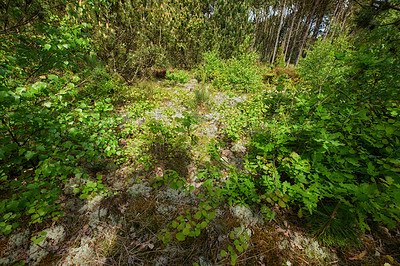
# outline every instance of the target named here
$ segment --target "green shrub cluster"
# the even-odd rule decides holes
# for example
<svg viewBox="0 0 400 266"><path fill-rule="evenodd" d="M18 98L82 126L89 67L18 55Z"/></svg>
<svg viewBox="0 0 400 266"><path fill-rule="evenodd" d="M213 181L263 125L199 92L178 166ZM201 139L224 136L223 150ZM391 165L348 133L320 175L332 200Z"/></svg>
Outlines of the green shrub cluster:
<svg viewBox="0 0 400 266"><path fill-rule="evenodd" d="M65 184L69 183L75 193L80 193L83 199L94 193L105 192L101 177L90 180L97 173L92 173L90 165L94 165L99 161L106 161L118 153L118 138L116 132L118 121L112 113L114 108L108 99L79 98L79 85L84 83L76 72L90 53L90 42L85 33L88 24L72 25L70 17L67 15L61 18L50 16L48 26L45 22L35 28L21 29L18 34L7 36L2 35L2 41L0 47L0 192L0 233L8 234L22 222L39 223L49 219L57 220L63 213L59 199L61 194L68 189Z"/></svg>
<svg viewBox="0 0 400 266"><path fill-rule="evenodd" d="M253 181L261 191L269 191L280 190L300 206L299 217L306 211L311 214L326 205L340 205L340 209L354 218L361 229L369 229L368 223L372 220L394 227L399 223L400 207L400 180L399 175L400 157L399 84L394 81L399 79L399 61L390 51L390 44L383 46L373 43L377 36L389 40L389 32L376 30L360 39L352 49L333 44L329 52L336 62L321 72L315 71L314 63L326 60L325 45L317 45L301 64L301 72L311 88L293 91L293 98L284 93L273 93L265 95L267 130L255 135L252 140L253 154L247 166L257 178ZM324 80L313 82L322 76ZM332 74L327 78L328 72Z"/></svg>
<svg viewBox="0 0 400 266"><path fill-rule="evenodd" d="M181 84L187 83L190 79L190 75L186 72L182 70L167 70L166 77L168 79L172 81L172 82L179 83L183 83Z"/></svg>
<svg viewBox="0 0 400 266"><path fill-rule="evenodd" d="M207 81L212 83L216 88L240 91L245 92L252 91L256 91L260 89L262 85L262 77L260 69L257 66L257 55L252 52L243 52L237 57L233 57L227 60L221 59L216 51L205 52L203 62L196 71L196 78L203 81L203 77Z"/></svg>

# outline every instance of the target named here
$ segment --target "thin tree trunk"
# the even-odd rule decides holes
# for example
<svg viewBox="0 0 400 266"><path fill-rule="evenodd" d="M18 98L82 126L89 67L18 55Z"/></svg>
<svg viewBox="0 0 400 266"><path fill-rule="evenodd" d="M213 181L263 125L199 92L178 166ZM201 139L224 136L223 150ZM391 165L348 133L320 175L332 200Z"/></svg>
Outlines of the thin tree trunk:
<svg viewBox="0 0 400 266"><path fill-rule="evenodd" d="M326 5L323 1L322 6L322 10L321 10L318 12L318 16L317 20L313 33L312 38L315 40L318 36L320 28L325 12L326 9Z"/></svg>
<svg viewBox="0 0 400 266"><path fill-rule="evenodd" d="M287 50L288 50L291 37L293 29L296 16L295 15L295 10L293 10L293 15L291 16L293 16L291 24L288 35L288 38L287 38L284 50L284 55L285 61L286 63Z"/></svg>
<svg viewBox="0 0 400 266"><path fill-rule="evenodd" d="M274 48L271 63L274 63L277 49L279 41L279 39L283 23L283 18L285 13L286 5L286 0L285 0L283 6L282 10L281 11L281 17L278 30Z"/></svg>
<svg viewBox="0 0 400 266"><path fill-rule="evenodd" d="M312 11L307 20L307 26L306 31L303 37L299 51L299 53L296 60L295 65L296 67L299 61L301 56L302 56L302 52L304 48L311 26L312 18L313 17L317 6L318 6L319 0L315 0Z"/></svg>
<svg viewBox="0 0 400 266"><path fill-rule="evenodd" d="M345 27L347 20L350 15L350 10L346 10L344 16L343 22L342 23L341 28L339 33L343 33L342 32Z"/></svg>
<svg viewBox="0 0 400 266"><path fill-rule="evenodd" d="M326 31L324 38L325 40L328 37L330 29L331 29L332 24L334 24L336 22L339 8L342 4L342 2L340 1L338 1L338 4L337 4L331 20Z"/></svg>
<svg viewBox="0 0 400 266"><path fill-rule="evenodd" d="M299 30L301 23L302 18L300 15L299 18L295 33L293 40L293 41L290 53L287 64L287 67L290 63L290 61L292 57L296 42Z"/></svg>

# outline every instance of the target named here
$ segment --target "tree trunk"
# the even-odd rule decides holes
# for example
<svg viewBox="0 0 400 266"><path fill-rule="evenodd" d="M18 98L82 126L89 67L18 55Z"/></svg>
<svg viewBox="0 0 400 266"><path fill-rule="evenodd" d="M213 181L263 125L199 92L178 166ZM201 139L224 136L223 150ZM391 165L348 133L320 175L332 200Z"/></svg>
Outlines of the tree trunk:
<svg viewBox="0 0 400 266"><path fill-rule="evenodd" d="M337 4L331 20L329 23L328 27L325 34L324 39L326 39L328 37L330 29L331 29L332 24L334 24L336 22L338 14L338 11L340 7L342 4L341 0L340 2L339 0Z"/></svg>
<svg viewBox="0 0 400 266"><path fill-rule="evenodd" d="M281 17L278 30L274 48L271 63L274 63L277 49L279 41L279 39L283 23L283 18L285 13L286 5L286 0L285 0L283 6L283 8L281 10Z"/></svg>
<svg viewBox="0 0 400 266"><path fill-rule="evenodd" d="M292 17L293 16L291 24L289 31L288 36L284 50L284 54L285 62L286 62L287 53L289 46L290 41L293 29L296 16L295 17L295 12L296 6L295 9L293 11Z"/></svg>
<svg viewBox="0 0 400 266"><path fill-rule="evenodd" d="M299 14L298 21L295 33L293 40L293 41L290 53L287 64L287 66L289 65L292 57L296 42L302 19L302 16L300 15Z"/></svg>
<svg viewBox="0 0 400 266"><path fill-rule="evenodd" d="M304 48L311 26L312 19L314 15L317 5L318 7L319 1L320 0L315 0L312 11L307 20L307 23L305 24L308 24L306 30L306 31L303 37L299 51L299 53L296 60L295 65L296 67L299 61L301 56L302 56L302 52Z"/></svg>

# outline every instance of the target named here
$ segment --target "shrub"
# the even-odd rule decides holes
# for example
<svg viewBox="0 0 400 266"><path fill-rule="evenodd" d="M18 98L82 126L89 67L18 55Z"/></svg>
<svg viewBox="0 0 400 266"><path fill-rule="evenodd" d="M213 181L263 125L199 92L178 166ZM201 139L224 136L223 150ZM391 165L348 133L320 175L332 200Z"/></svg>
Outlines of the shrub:
<svg viewBox="0 0 400 266"><path fill-rule="evenodd" d="M316 42L312 49L307 52L307 56L300 61L297 70L305 83L310 85L315 88L319 88L323 83L328 82L334 84L344 82L343 75L349 69L345 62L337 59L343 56L345 51L350 47L349 38L343 34L333 40L331 39L322 39Z"/></svg>
<svg viewBox="0 0 400 266"><path fill-rule="evenodd" d="M212 51L204 54L204 60L202 65L196 70L196 76L199 80L204 78L207 81L211 82L216 88L229 89L240 91L254 91L259 89L262 84L262 77L261 72L257 65L257 55L252 52L242 52L236 59L236 57L226 60L219 59L217 52Z"/></svg>
<svg viewBox="0 0 400 266"><path fill-rule="evenodd" d="M323 45L318 44L302 63L300 72L311 87L311 92L307 89L295 91L294 98L284 98L278 93L267 95L266 103L274 106L266 116L269 129L254 136L252 146L255 152L248 165L259 178L254 181L259 189L263 191L280 190L301 206L299 217L305 210L311 214L320 212L323 205L340 206L340 210L357 222L360 229L364 230L369 228L368 221L372 220L393 227L399 223L400 207L400 183L398 174L400 153L399 91L399 84L394 81L399 79L399 61L390 52L390 42L383 45L374 43L375 38L394 34L389 31L378 31L363 37L353 49L342 50L342 46L333 42L326 45L339 48L331 52ZM332 61L328 68L318 69L314 65L325 59L325 55ZM341 218L333 211L328 217ZM329 219L324 224L332 223Z"/></svg>
<svg viewBox="0 0 400 266"><path fill-rule="evenodd" d="M166 78L172 81L172 82L179 83L187 83L190 79L190 75L186 72L182 70L167 70L166 74Z"/></svg>

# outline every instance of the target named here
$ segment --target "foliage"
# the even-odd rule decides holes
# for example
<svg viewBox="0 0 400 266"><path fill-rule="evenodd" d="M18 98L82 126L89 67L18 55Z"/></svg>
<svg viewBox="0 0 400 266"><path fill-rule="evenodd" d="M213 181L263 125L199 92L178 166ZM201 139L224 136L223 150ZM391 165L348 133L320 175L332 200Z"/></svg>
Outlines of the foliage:
<svg viewBox="0 0 400 266"><path fill-rule="evenodd" d="M179 83L183 83L181 84L187 83L190 79L190 77L188 73L182 70L167 70L166 77L168 79L174 82Z"/></svg>
<svg viewBox="0 0 400 266"><path fill-rule="evenodd" d="M344 73L349 70L347 65L346 67L346 62L342 60L346 50L350 48L349 37L344 33L334 39L330 38L320 40L315 43L311 51L308 51L306 59L301 60L296 70L302 77L302 81L310 85L314 88L319 88L327 82L331 84L344 83Z"/></svg>
<svg viewBox="0 0 400 266"><path fill-rule="evenodd" d="M3 174L1 186L1 191L19 191L18 194L3 193L0 213L4 214L2 221L6 224L2 225L3 232L10 232L9 224L21 217L21 213L31 216L32 223L42 222L46 218L56 217L60 215L59 205L55 203L58 199L64 183L74 176L78 181L82 177L86 179L89 177L78 165L84 162L89 163L103 157L113 156L117 151L117 141L113 132L117 121L110 113L113 108L108 101L98 101L91 105L81 101L73 101L76 94L72 80L60 79L53 74L44 82L40 82L24 87L19 87L14 90L3 91L2 96L1 130L2 134L0 139L1 147L0 152L2 163L1 169ZM89 181L84 187L93 187L103 188L102 183ZM62 90L52 95L51 91L60 87L67 85L69 90ZM94 189L82 189L87 194Z"/></svg>
<svg viewBox="0 0 400 266"><path fill-rule="evenodd" d="M140 0L126 2L114 1L85 0L72 7L78 15L77 22L87 22L93 25L93 33L95 41L98 46L100 58L104 60L112 70L118 72L129 82L138 77L148 76L153 69L172 67L187 68L192 67L200 61L200 56L207 46L206 36L208 36L208 23L204 18L202 11L202 4L197 1L175 1L151 2Z"/></svg>
<svg viewBox="0 0 400 266"><path fill-rule="evenodd" d="M210 222L215 216L215 208L219 206L218 200L213 192L212 180L204 181L203 187L208 190L209 194L207 194L206 200L200 202L198 210L192 209L187 210L185 214L179 216L167 225L170 229L163 229L161 234L157 237L165 244L170 241L173 234L178 241L185 241L187 237L196 237L200 235L202 229L206 228ZM163 178L165 184L170 184L170 187L174 189L178 189L186 187L185 192L189 194L195 188L192 186L188 186L183 178L180 178L176 172L172 172ZM201 194L197 197L200 199L204 198L205 194ZM158 180L157 186L161 185Z"/></svg>
<svg viewBox="0 0 400 266"><path fill-rule="evenodd" d="M232 240L234 240L233 244L233 248L232 245L228 245L227 250L229 251L222 250L220 251L220 255L222 258L229 257L232 259L230 261L231 265L235 265L237 260L238 255L237 251L239 254L247 250L248 246L247 242L250 238L247 232L240 227L235 228L230 232L229 237Z"/></svg>
<svg viewBox="0 0 400 266"><path fill-rule="evenodd" d="M109 99L94 101L81 100L77 95L80 77L69 71L77 71L83 60L90 52L90 43L84 31L88 28L87 24L71 25L72 18L68 15L60 17L49 15L48 21L29 27L23 28L15 34L8 36L1 35L0 83L1 87L0 92L0 156L1 164L0 168L1 178L0 231L7 234L20 225L24 218L30 217L29 224L42 222L48 219L56 220L63 215L59 199L70 179L75 179L76 184L81 186L73 191L82 194L81 198L87 198L90 194L105 191L101 180L93 181L82 181L90 178L85 166L104 158L110 158L118 152L118 143L115 132L117 120L111 113L113 109Z"/></svg>
<svg viewBox="0 0 400 266"><path fill-rule="evenodd" d="M331 51L336 57L338 64L332 65L334 75L320 87L321 82L313 82L310 90L296 91L293 99L283 97L282 93L270 94L266 103L280 103L272 108L273 113L266 113L266 118L271 119L266 132L254 135L253 145L256 155L249 161L254 175L260 176L256 186L263 191L280 190L303 208L298 213L302 217L302 211L307 210L312 213L326 202L340 202L348 215L352 215L361 229L368 229L369 218L392 227L399 223L399 178L398 174L399 160L399 139L398 98L399 86L393 82L398 79L399 61L389 51L391 47L374 44L375 37L388 40L393 32L381 29L365 35L357 41L354 50L348 49L344 52L341 47ZM320 77L321 73L315 73L315 67L313 63L323 59L326 47L317 45L304 61L301 70L307 80L313 80L312 72L316 74L315 79Z"/></svg>
<svg viewBox="0 0 400 266"><path fill-rule="evenodd" d="M249 50L249 38L252 38L252 34L254 29L249 21L253 1L244 0L246 1L209 1L208 10L211 29L214 30L207 40L211 45L207 48L216 47L217 51L221 58L228 59L235 57L240 57L243 52L242 46L246 43L246 51Z"/></svg>
<svg viewBox="0 0 400 266"><path fill-rule="evenodd" d="M121 97L119 96L124 94L124 87L125 85L123 79L116 73L109 73L105 67L99 61L99 65L93 68L89 68L81 74L83 77L85 85L82 89L79 90L78 96L81 98L98 98L103 99L110 98L114 102L118 102Z"/></svg>
<svg viewBox="0 0 400 266"><path fill-rule="evenodd" d="M210 92L207 86L208 85L201 84L200 86L195 88L194 90L195 100L195 104L199 106L203 106L209 104L211 97Z"/></svg>
<svg viewBox="0 0 400 266"><path fill-rule="evenodd" d="M262 76L256 64L257 60L256 54L251 52L244 52L233 58L226 60L221 59L216 51L212 51L204 54L204 61L197 71L196 77L201 81L204 77L206 81L211 81L214 87L224 89L231 89L245 92L259 90L262 83Z"/></svg>

